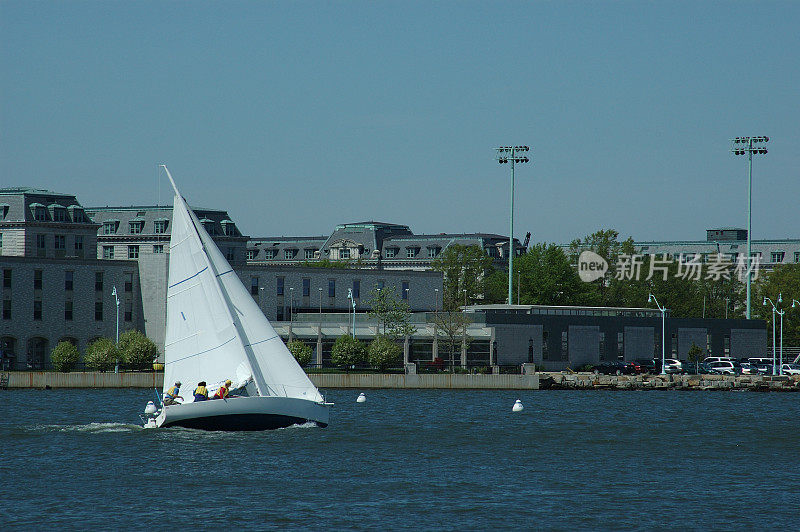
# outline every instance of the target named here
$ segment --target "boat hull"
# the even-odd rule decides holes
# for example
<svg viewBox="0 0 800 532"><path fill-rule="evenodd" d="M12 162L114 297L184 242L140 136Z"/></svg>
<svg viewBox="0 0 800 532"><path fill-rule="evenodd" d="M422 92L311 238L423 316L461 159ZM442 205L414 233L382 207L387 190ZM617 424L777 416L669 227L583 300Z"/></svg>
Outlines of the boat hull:
<svg viewBox="0 0 800 532"><path fill-rule="evenodd" d="M302 399L279 397L235 397L222 400L212 400L188 403L164 407L156 422L158 427L180 427L206 430L229 431L258 431L276 429L309 422L325 428L328 424L330 405Z"/></svg>

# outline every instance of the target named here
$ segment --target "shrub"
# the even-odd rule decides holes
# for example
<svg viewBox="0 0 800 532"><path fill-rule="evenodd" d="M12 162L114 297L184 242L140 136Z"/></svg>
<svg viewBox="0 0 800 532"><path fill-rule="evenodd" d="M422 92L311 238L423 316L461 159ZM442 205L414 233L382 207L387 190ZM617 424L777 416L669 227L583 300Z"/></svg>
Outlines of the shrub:
<svg viewBox="0 0 800 532"><path fill-rule="evenodd" d="M138 330L130 330L121 335L117 347L121 356L132 369L142 370L150 367L158 355L158 350L155 343Z"/></svg>
<svg viewBox="0 0 800 532"><path fill-rule="evenodd" d="M51 361L55 370L61 372L69 372L73 369L80 358L80 354L76 346L66 340L58 343L51 353Z"/></svg>
<svg viewBox="0 0 800 532"><path fill-rule="evenodd" d="M385 336L379 335L370 344L368 350L368 358L370 365L384 369L389 365L397 363L401 359L402 349L397 344Z"/></svg>
<svg viewBox="0 0 800 532"><path fill-rule="evenodd" d="M302 366L307 365L311 360L313 352L311 347L299 340L293 340L288 342L287 347L297 361Z"/></svg>
<svg viewBox="0 0 800 532"><path fill-rule="evenodd" d="M367 351L365 347L359 340L355 339L348 335L343 335L336 340L332 348L332 363L336 365L345 365L349 366L356 365L362 365L366 363L367 355Z"/></svg>
<svg viewBox="0 0 800 532"><path fill-rule="evenodd" d="M121 363L125 362L113 341L107 338L101 338L88 345L85 354L85 362L88 368L100 371L104 371L114 368L118 358Z"/></svg>

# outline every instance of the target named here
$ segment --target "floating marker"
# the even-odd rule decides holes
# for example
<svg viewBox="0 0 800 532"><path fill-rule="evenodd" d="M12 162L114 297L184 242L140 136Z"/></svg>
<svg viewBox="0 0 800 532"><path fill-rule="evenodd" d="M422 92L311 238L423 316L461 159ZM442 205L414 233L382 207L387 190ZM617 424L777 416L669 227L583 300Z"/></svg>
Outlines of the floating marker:
<svg viewBox="0 0 800 532"><path fill-rule="evenodd" d="M524 408L523 404L522 404L521 400L517 399L512 408L512 412L519 412L523 410Z"/></svg>
<svg viewBox="0 0 800 532"><path fill-rule="evenodd" d="M157 413L157 408L153 401L148 401L148 402L144 411L144 413L148 415L152 415Z"/></svg>
<svg viewBox="0 0 800 532"><path fill-rule="evenodd" d="M362 403L366 402L366 398L364 393L360 393L356 401L358 403Z"/></svg>

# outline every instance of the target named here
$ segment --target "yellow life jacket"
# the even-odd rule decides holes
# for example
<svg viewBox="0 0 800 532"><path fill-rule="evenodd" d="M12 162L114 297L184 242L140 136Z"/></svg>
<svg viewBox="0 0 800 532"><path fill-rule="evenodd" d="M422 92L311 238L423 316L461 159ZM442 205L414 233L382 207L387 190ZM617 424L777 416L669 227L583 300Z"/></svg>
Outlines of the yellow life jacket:
<svg viewBox="0 0 800 532"><path fill-rule="evenodd" d="M208 396L208 393L205 386L198 386L194 391L194 395L202 395L206 397Z"/></svg>

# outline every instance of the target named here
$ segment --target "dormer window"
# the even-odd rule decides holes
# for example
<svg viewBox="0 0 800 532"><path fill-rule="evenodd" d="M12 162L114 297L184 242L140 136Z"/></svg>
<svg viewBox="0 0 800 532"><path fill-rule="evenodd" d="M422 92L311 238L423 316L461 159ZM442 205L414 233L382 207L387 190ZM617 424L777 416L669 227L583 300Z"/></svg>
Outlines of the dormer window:
<svg viewBox="0 0 800 532"><path fill-rule="evenodd" d="M47 221L47 211L44 205L38 203L30 204L34 211L34 219L38 221Z"/></svg>
<svg viewBox="0 0 800 532"><path fill-rule="evenodd" d="M345 260L350 258L350 248L341 248L339 251L339 259L341 260Z"/></svg>
<svg viewBox="0 0 800 532"><path fill-rule="evenodd" d="M265 259L274 259L276 255L276 250L274 249L266 249L265 252Z"/></svg>
<svg viewBox="0 0 800 532"><path fill-rule="evenodd" d="M247 260L254 260L256 255L256 251L252 249L248 249L246 252L246 256Z"/></svg>
<svg viewBox="0 0 800 532"><path fill-rule="evenodd" d="M428 247L428 257L430 258L434 258L438 256L441 250L441 248L436 246L432 247Z"/></svg>
<svg viewBox="0 0 800 532"><path fill-rule="evenodd" d="M416 257L418 250L418 248L410 247L406 249L406 258L412 258Z"/></svg>
<svg viewBox="0 0 800 532"><path fill-rule="evenodd" d="M398 248L392 247L386 249L385 254L386 258L395 258L397 254L398 250Z"/></svg>
<svg viewBox="0 0 800 532"><path fill-rule="evenodd" d="M285 249L284 254L286 259L293 259L296 257L298 250L296 249Z"/></svg>
<svg viewBox="0 0 800 532"><path fill-rule="evenodd" d="M144 221L136 220L138 221L133 221L129 222L130 235L131 234L141 234L143 230L144 225Z"/></svg>
<svg viewBox="0 0 800 532"><path fill-rule="evenodd" d="M237 236L236 227L234 222L230 220L224 220L221 222L223 229L225 236Z"/></svg>
<svg viewBox="0 0 800 532"><path fill-rule="evenodd" d="M213 235L215 234L214 227L214 221L207 218L204 218L200 220L204 228L208 233L209 235Z"/></svg>
<svg viewBox="0 0 800 532"><path fill-rule="evenodd" d="M166 232L167 224L167 220L158 220L154 221L154 233L157 234L163 234Z"/></svg>
<svg viewBox="0 0 800 532"><path fill-rule="evenodd" d="M113 220L103 221L103 234L106 235L116 234L119 221Z"/></svg>
<svg viewBox="0 0 800 532"><path fill-rule="evenodd" d="M75 205L71 205L67 208L71 213L72 221L75 223L87 223L87 217L81 206Z"/></svg>
<svg viewBox="0 0 800 532"><path fill-rule="evenodd" d="M63 206L59 205L53 205L53 217L54 221L59 222L67 222L67 217L66 210Z"/></svg>

